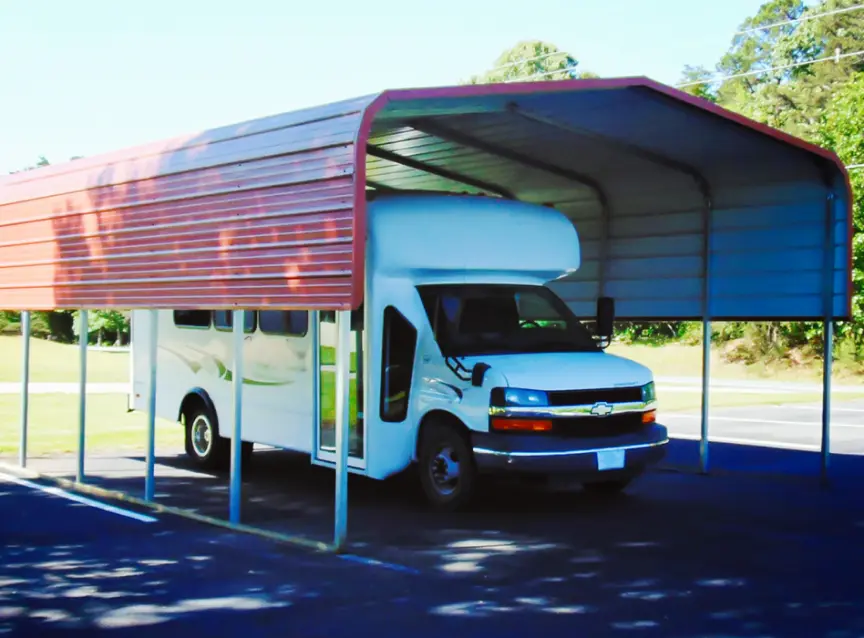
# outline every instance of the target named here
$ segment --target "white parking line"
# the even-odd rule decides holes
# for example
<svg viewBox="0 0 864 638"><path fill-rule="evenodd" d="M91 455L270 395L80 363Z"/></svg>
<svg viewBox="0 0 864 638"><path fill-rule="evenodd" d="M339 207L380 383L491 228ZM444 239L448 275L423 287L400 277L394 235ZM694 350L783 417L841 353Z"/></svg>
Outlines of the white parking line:
<svg viewBox="0 0 864 638"><path fill-rule="evenodd" d="M40 491L112 513L145 523L153 523L159 520L154 517L134 512L110 505L65 491L55 487L41 485L15 476L0 472L0 480L4 480L21 486Z"/></svg>
<svg viewBox="0 0 864 638"><path fill-rule="evenodd" d="M787 404L783 405L777 405L771 406L777 408L791 408L807 410L815 410L822 411L822 405L809 405L803 404L799 405L795 404ZM846 407L841 407L831 406L831 412L841 412L864 413L864 408L858 407L854 408Z"/></svg>
<svg viewBox="0 0 864 638"><path fill-rule="evenodd" d="M729 437L723 437L709 436L709 442L713 442L734 444L753 445L763 447L769 447L793 450L808 451L819 451L821 448L817 445L799 444L776 441L768 441L756 439ZM692 440L700 440L700 434L684 433L679 433L670 431L668 435L672 438Z"/></svg>
<svg viewBox="0 0 864 638"><path fill-rule="evenodd" d="M794 425L803 426L817 426L821 427L821 421L816 422L777 420L769 420L756 417L751 418L741 417L730 417L718 415L709 415L709 421L723 421L756 424ZM692 414L668 413L663 415L661 420L666 420L674 418L701 419L700 415ZM850 424L831 422L831 428L835 427L859 429L864 429L864 424Z"/></svg>

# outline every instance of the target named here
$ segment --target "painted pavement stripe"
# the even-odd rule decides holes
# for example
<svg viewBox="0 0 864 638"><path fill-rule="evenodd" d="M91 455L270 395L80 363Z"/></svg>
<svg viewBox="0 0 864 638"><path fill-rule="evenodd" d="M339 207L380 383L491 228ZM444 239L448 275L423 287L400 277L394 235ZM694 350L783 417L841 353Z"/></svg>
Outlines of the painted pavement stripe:
<svg viewBox="0 0 864 638"><path fill-rule="evenodd" d="M55 487L46 486L11 475L0 472L0 480L4 480L21 486L36 490L108 512L122 516L145 523L153 523L159 520L154 517L127 510L68 492Z"/></svg>

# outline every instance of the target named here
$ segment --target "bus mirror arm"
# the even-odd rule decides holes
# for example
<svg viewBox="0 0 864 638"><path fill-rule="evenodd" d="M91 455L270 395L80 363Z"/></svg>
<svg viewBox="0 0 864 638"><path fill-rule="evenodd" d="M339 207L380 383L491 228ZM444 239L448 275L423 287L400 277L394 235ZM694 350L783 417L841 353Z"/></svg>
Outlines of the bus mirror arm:
<svg viewBox="0 0 864 638"><path fill-rule="evenodd" d="M614 298L610 297L600 297L597 299L596 322L596 333L599 338L601 344L601 348L604 348L611 344L614 332L615 310Z"/></svg>
<svg viewBox="0 0 864 638"><path fill-rule="evenodd" d="M473 367L471 375L471 384L475 387L481 387L486 373L491 367L490 365L482 362L478 362Z"/></svg>

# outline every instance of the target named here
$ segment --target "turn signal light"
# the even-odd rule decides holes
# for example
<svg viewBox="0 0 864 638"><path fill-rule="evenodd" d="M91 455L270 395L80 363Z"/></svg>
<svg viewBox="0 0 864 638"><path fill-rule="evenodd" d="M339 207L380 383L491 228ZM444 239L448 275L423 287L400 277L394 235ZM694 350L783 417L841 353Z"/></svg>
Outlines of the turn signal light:
<svg viewBox="0 0 864 638"><path fill-rule="evenodd" d="M505 418L492 418L491 425L494 430L503 431L532 432L547 432L552 430L552 422L548 420L514 419Z"/></svg>
<svg viewBox="0 0 864 638"><path fill-rule="evenodd" d="M642 423L645 424L656 423L656 410L650 410L642 413Z"/></svg>

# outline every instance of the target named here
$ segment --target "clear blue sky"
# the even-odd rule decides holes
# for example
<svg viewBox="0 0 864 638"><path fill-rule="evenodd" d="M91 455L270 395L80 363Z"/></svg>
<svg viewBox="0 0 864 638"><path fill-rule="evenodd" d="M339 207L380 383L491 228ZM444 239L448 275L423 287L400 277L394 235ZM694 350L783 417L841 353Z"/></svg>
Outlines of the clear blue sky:
<svg viewBox="0 0 864 638"><path fill-rule="evenodd" d="M385 88L452 84L489 68L500 52L524 39L543 39L574 55L584 68L604 76L643 75L674 84L686 63L712 66L727 47L738 25L757 10L763 0L463 0L240 0L229 4L222 0L149 0L137 3L114 0L59 0L52 2L6 0L0 8L0 174L31 164L42 154L55 164L75 155L89 155L316 104L372 93Z"/></svg>

